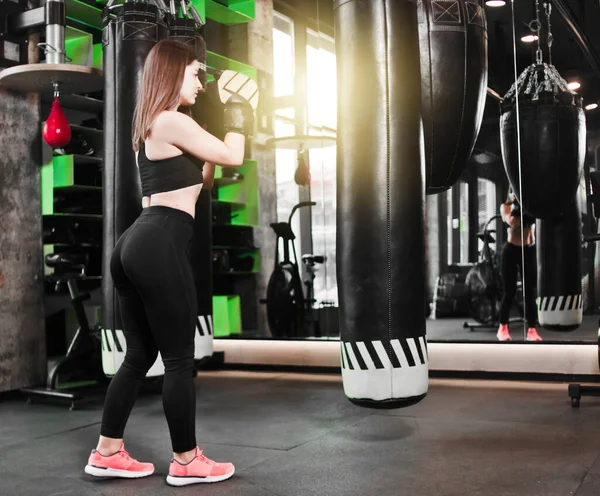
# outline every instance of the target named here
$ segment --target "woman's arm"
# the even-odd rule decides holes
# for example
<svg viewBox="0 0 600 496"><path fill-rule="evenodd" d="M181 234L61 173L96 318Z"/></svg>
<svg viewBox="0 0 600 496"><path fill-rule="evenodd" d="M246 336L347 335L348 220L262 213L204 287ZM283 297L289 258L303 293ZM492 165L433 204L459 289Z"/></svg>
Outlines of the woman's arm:
<svg viewBox="0 0 600 496"><path fill-rule="evenodd" d="M214 182L215 164L210 162L205 162L203 169L203 188L213 188Z"/></svg>
<svg viewBox="0 0 600 496"><path fill-rule="evenodd" d="M520 227L520 218L516 216L511 216L511 205L503 203L500 208L500 212L503 221L511 227Z"/></svg>
<svg viewBox="0 0 600 496"><path fill-rule="evenodd" d="M152 130L152 137L167 142L180 149L185 151L206 162L227 166L241 166L244 160L245 144L245 136L239 133L228 132L222 141L206 131L190 117L182 113L174 111L164 111L156 120Z"/></svg>

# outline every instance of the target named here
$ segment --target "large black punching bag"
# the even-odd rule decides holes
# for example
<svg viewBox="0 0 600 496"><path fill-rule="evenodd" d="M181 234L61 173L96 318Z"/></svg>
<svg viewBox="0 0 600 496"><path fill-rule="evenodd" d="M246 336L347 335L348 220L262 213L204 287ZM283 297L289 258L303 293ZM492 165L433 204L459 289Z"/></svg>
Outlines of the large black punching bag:
<svg viewBox="0 0 600 496"><path fill-rule="evenodd" d="M378 408L404 407L419 401L426 395L428 387L428 362L425 332L425 278L424 213L425 195L420 114L420 95L421 87L416 2L408 0L338 0L334 3L338 83L337 211L337 271L340 312L341 361L344 392L352 402L362 406Z"/></svg>
<svg viewBox="0 0 600 496"><path fill-rule="evenodd" d="M198 310L195 341L195 359L202 359L213 355L213 334L212 277L212 205L210 189L203 188L200 194L195 207L194 230L190 252L190 260L196 285L197 303ZM169 27L169 39L174 40L192 47L201 66L198 76L202 84L206 89L206 45L200 30L201 26L193 19L171 16L168 21ZM206 124L206 116L201 107L202 101L198 98L196 104L192 108L192 116L201 125Z"/></svg>
<svg viewBox="0 0 600 496"><path fill-rule="evenodd" d="M524 211L539 219L553 218L564 213L565 209L574 199L579 185L585 157L586 137L586 123L581 98L569 90L566 83L553 66L546 64L534 64L526 69L506 95L501 105L500 131L502 156L506 172L511 184ZM522 185L519 180L519 149L521 166ZM519 136L517 132L517 95L518 99Z"/></svg>
<svg viewBox="0 0 600 496"><path fill-rule="evenodd" d="M540 220L536 222L537 238L537 252L538 270L537 297L538 319L541 326L547 329L561 331L570 331L578 328L582 322L583 306L581 274L582 254L582 225L579 198L576 194L574 201L568 202L564 215Z"/></svg>
<svg viewBox="0 0 600 496"><path fill-rule="evenodd" d="M418 3L420 56L422 88L422 115L425 152L426 194L442 193L456 183L464 171L473 150L482 122L486 98L488 73L487 68L487 24L482 0L462 0L448 1L422 0Z"/></svg>
<svg viewBox="0 0 600 496"><path fill-rule="evenodd" d="M146 56L155 44L168 36L167 26L162 18L164 13L155 6L138 0L103 10L103 30L102 34L105 86L104 93L104 163L103 186L103 317L103 368L106 375L114 375L124 359L125 345L117 297L110 271L110 259L114 246L121 235L135 220L141 212L141 186L131 139L133 114Z"/></svg>

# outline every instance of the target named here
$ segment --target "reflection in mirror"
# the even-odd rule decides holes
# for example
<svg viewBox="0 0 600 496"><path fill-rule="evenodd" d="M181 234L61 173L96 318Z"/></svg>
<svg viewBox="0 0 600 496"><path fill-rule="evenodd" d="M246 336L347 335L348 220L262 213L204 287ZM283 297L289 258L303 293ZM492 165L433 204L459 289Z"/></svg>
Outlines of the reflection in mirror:
<svg viewBox="0 0 600 496"><path fill-rule="evenodd" d="M510 306L508 327L512 342L534 344L538 334L545 342L596 342L600 295L600 261L598 241L590 236L598 233L598 220L592 213L593 191L594 172L598 163L597 149L599 140L597 108L599 73L593 71L585 52L566 40L579 33L592 42L587 45L594 54L600 47L600 34L589 27L588 19L600 20L600 6L582 6L574 18L563 1L551 3L532 0L525 2L508 2L501 8L486 7L488 31L488 94L482 126L466 171L457 184L444 194L427 198L427 286L430 305L427 332L429 341L471 341L498 342L499 320L506 320L506 308ZM515 296L510 305L501 305L507 282L505 276L516 268ZM581 174L586 144L588 151L585 176ZM537 316L533 324L524 320L526 312ZM516 199L508 197L511 187L516 193ZM585 115L580 102L583 96ZM506 218L499 217L504 209Z"/></svg>

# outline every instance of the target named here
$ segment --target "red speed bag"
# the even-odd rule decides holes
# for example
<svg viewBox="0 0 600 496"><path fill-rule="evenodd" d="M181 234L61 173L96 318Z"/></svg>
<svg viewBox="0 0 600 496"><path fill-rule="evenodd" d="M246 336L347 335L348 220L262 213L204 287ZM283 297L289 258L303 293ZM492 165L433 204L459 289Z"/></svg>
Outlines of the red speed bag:
<svg viewBox="0 0 600 496"><path fill-rule="evenodd" d="M61 148L68 144L71 138L71 130L68 122L62 110L58 97L55 96L50 114L43 127L42 134L45 141L53 148Z"/></svg>

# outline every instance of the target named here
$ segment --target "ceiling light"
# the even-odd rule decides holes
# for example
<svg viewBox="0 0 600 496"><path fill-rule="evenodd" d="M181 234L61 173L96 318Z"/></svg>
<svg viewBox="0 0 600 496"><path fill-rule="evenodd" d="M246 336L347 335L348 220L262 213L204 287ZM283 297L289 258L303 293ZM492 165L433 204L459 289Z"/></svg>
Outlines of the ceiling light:
<svg viewBox="0 0 600 496"><path fill-rule="evenodd" d="M486 2L486 6L491 7L501 7L505 6L506 3L505 0L487 0Z"/></svg>
<svg viewBox="0 0 600 496"><path fill-rule="evenodd" d="M521 41L527 43L531 43L538 40L538 36L534 34L530 34L523 36L521 39Z"/></svg>
<svg viewBox="0 0 600 496"><path fill-rule="evenodd" d="M585 106L585 110L593 110L599 107L597 103L592 103Z"/></svg>
<svg viewBox="0 0 600 496"><path fill-rule="evenodd" d="M580 88L581 86L581 84L580 83L576 81L572 81L567 84L567 87L572 90L576 90Z"/></svg>

